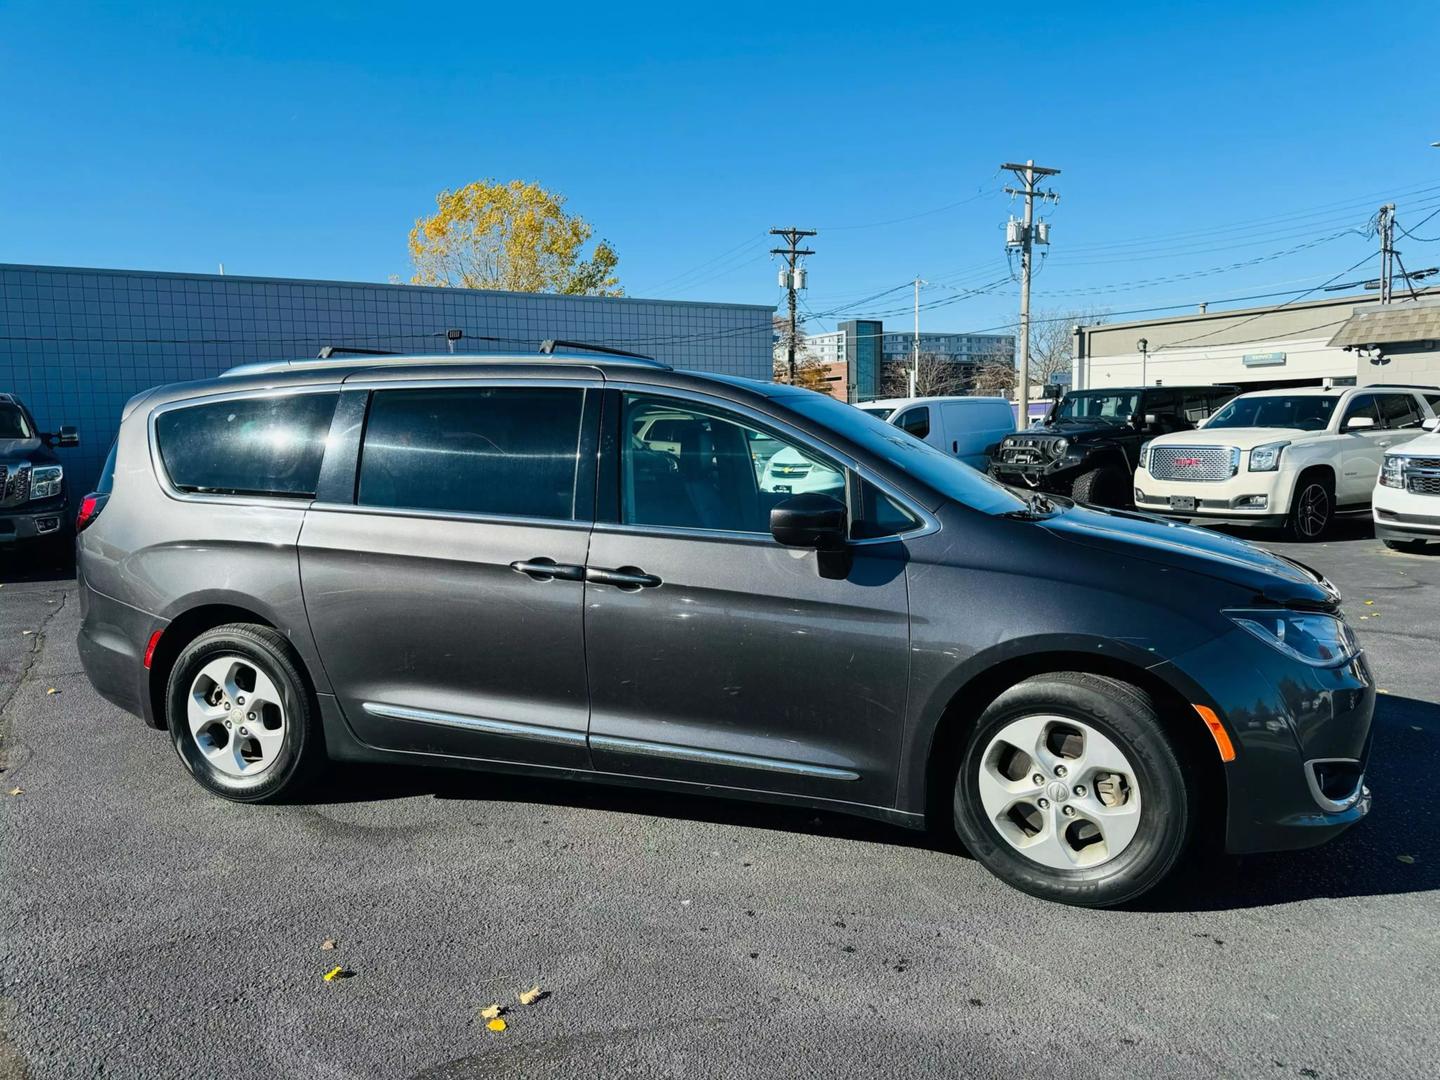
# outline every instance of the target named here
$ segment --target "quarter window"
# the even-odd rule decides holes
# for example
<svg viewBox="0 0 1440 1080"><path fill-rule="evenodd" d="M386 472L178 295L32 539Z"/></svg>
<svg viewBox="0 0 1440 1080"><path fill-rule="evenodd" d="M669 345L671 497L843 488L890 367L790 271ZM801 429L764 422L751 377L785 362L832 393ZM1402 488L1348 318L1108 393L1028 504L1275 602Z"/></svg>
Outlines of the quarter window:
<svg viewBox="0 0 1440 1080"><path fill-rule="evenodd" d="M575 388L531 387L477 388L378 390L373 395L362 448L358 502L368 506L569 520L574 517L583 391Z"/></svg>
<svg viewBox="0 0 1440 1080"><path fill-rule="evenodd" d="M686 528L739 533L769 534L769 510L794 494L818 491L845 500L844 469L785 439L752 427L723 411L663 398L626 394L622 430L632 433L621 452L621 519L624 524Z"/></svg>
<svg viewBox="0 0 1440 1080"><path fill-rule="evenodd" d="M233 399L170 409L156 415L155 432L159 453L172 485L185 492L299 498L314 498L327 436L338 397L334 392Z"/></svg>

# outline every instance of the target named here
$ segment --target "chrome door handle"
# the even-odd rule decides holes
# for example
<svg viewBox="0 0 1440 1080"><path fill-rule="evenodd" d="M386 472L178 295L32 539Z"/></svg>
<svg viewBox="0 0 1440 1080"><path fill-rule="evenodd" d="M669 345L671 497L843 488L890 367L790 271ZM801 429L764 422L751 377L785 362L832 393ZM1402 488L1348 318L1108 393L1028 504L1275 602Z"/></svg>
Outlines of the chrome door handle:
<svg viewBox="0 0 1440 1080"><path fill-rule="evenodd" d="M586 567L584 571L585 581L593 583L611 585L626 591L635 591L641 588L654 588L662 583L659 577L646 573L638 568L629 566L624 566L616 569Z"/></svg>
<svg viewBox="0 0 1440 1080"><path fill-rule="evenodd" d="M515 561L509 564L512 570L526 575L537 581L548 581L556 579L579 581L585 578L585 568L578 565L560 564L549 558L538 557L530 560Z"/></svg>

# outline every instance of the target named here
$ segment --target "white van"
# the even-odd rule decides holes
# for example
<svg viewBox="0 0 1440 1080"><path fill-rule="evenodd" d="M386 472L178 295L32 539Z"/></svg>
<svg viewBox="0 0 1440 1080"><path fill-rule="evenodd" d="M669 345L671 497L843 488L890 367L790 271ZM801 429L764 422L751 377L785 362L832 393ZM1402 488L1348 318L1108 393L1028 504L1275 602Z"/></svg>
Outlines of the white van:
<svg viewBox="0 0 1440 1080"><path fill-rule="evenodd" d="M905 430L982 471L986 469L990 453L1005 437L1015 431L1014 411L1010 401L999 397L942 397L885 399L859 403L857 407Z"/></svg>

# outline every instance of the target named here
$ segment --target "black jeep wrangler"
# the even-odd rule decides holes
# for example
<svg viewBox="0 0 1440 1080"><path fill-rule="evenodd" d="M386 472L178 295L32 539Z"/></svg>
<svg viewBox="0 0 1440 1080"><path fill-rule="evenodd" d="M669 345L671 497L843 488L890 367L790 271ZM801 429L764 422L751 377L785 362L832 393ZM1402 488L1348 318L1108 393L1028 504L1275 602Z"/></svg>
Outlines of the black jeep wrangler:
<svg viewBox="0 0 1440 1080"><path fill-rule="evenodd" d="M1005 438L989 461L989 475L1011 486L1069 496L1084 503L1115 508L1133 506L1133 476L1140 446L1153 436L1192 429L1240 392L1236 386L1112 388L1072 391L1054 404L1042 422Z"/></svg>
<svg viewBox="0 0 1440 1080"><path fill-rule="evenodd" d="M20 399L8 393L0 393L0 553L6 547L22 541L37 540L58 542L69 534L67 487L61 462L52 448L78 446L79 440L75 427L63 426L55 433L41 432Z"/></svg>

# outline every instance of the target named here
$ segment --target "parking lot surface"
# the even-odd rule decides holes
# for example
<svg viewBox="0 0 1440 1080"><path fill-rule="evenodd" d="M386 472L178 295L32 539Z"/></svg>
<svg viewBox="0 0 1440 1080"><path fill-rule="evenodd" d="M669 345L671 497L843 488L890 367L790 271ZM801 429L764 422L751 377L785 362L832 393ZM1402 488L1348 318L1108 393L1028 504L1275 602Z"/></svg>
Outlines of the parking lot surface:
<svg viewBox="0 0 1440 1080"><path fill-rule="evenodd" d="M299 805L242 808L205 795L182 770L166 737L96 697L81 673L74 644L79 617L73 580L0 572L0 712L5 772L0 778L0 1077L425 1078L641 1076L1436 1076L1440 1070L1440 802L1436 797L1440 712L1440 557L1391 552L1354 527L1324 545L1273 545L1325 571L1340 587L1381 686L1370 778L1376 801L1370 818L1327 848L1218 863L1137 910L1098 912L1047 905L1007 888L942 841L831 814L610 788L445 771L340 770L314 799ZM477 1010L508 1003L507 1031L490 1032ZM514 995L538 983L549 995L520 1007ZM323 980L338 965L354 976Z"/></svg>

